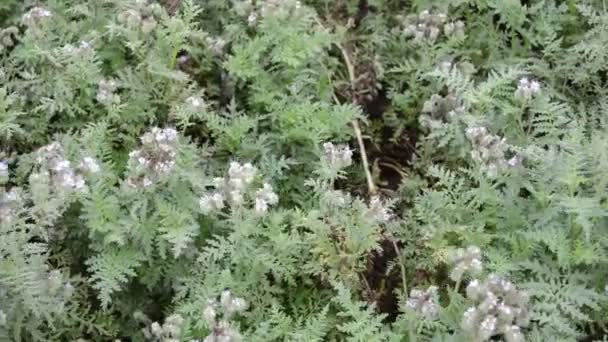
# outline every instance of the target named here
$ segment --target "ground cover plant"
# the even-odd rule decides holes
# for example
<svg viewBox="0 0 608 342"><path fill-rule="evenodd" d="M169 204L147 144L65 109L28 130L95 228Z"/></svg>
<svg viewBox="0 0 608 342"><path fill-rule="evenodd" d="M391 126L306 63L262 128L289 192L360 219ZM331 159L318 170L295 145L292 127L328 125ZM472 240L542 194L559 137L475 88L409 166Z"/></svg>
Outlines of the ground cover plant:
<svg viewBox="0 0 608 342"><path fill-rule="evenodd" d="M604 1L544 0L129 0L0 1L0 340L13 341L510 341L607 341L608 335L608 7Z"/></svg>

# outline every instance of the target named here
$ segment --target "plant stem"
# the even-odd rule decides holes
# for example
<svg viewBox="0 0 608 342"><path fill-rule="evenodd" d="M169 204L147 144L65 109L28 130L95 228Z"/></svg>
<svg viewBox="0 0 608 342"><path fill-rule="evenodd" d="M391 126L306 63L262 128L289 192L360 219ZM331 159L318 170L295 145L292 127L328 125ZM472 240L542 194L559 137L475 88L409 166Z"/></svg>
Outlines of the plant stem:
<svg viewBox="0 0 608 342"><path fill-rule="evenodd" d="M362 161L366 177L368 188L370 195L375 195L377 191L370 171L369 164L361 130L357 119L350 121L356 135ZM336 46L340 49L341 52L348 71L350 83L351 91L353 91L353 95L352 99L353 104L358 105L354 96L355 87L356 83L355 70L348 53L344 47L340 43L336 42Z"/></svg>

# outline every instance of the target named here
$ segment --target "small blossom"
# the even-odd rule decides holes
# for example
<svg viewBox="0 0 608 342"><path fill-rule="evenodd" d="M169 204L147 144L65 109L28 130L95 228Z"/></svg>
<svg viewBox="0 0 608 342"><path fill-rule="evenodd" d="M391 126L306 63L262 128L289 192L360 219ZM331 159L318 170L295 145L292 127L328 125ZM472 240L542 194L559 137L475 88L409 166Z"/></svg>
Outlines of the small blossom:
<svg viewBox="0 0 608 342"><path fill-rule="evenodd" d="M520 157L516 155L512 159L507 160L505 155L510 148L506 143L505 139L498 136L490 134L485 127L469 127L466 131L467 138L471 141L472 147L471 156L474 161L481 163L481 170L491 177L495 177L499 171L508 167L517 166L520 161Z"/></svg>
<svg viewBox="0 0 608 342"><path fill-rule="evenodd" d="M323 144L324 152L325 152L324 157L325 161L330 165L339 169L352 165L352 158L353 152L348 146L344 145L337 145L337 146L330 142L328 142Z"/></svg>
<svg viewBox="0 0 608 342"><path fill-rule="evenodd" d="M385 223L389 221L393 216L391 209L387 207L385 203L383 203L379 196L373 196L370 200L368 213L374 220Z"/></svg>
<svg viewBox="0 0 608 342"><path fill-rule="evenodd" d="M88 157L84 157L81 162L79 166L82 169L87 172L91 173L95 173L99 172L100 168L99 163L94 158Z"/></svg>
<svg viewBox="0 0 608 342"><path fill-rule="evenodd" d="M529 99L539 94L541 90L541 86L539 82L535 80L530 80L526 77L524 77L519 80L517 89L515 95L521 98Z"/></svg>
<svg viewBox="0 0 608 342"><path fill-rule="evenodd" d="M27 26L32 26L36 24L43 19L52 17L52 12L45 8L41 7L33 7L27 12L22 16L22 23Z"/></svg>
<svg viewBox="0 0 608 342"><path fill-rule="evenodd" d="M162 128L154 127L148 132L139 137L142 144L141 148L130 152L129 157L128 165L133 174L129 178L128 184L134 184L139 183L146 187L157 181L161 178L171 173L176 164L177 146L177 131L172 128Z"/></svg>
<svg viewBox="0 0 608 342"><path fill-rule="evenodd" d="M109 105L110 104L119 102L119 96L114 93L117 89L118 85L116 81L112 80L101 80L98 84L98 91L96 97L97 101L103 104Z"/></svg>
<svg viewBox="0 0 608 342"><path fill-rule="evenodd" d="M411 290L410 295L406 302L406 306L410 309L419 314L428 318L432 319L436 318L439 312L440 308L439 304L437 302L437 292L438 288L435 286L431 286L425 291L415 289Z"/></svg>
<svg viewBox="0 0 608 342"><path fill-rule="evenodd" d="M479 248L475 246L471 246L466 249L458 249L452 252L449 257L450 261L454 266L453 270L450 274L450 278L455 281L459 281L465 273L469 273L472 275L476 275L481 273L482 269L481 256L481 252Z"/></svg>
<svg viewBox="0 0 608 342"><path fill-rule="evenodd" d="M278 196L274 192L272 186L267 183L264 183L263 188L256 192L255 204L255 208L256 212L260 213L264 213L268 210L268 206L278 203Z"/></svg>
<svg viewBox="0 0 608 342"><path fill-rule="evenodd" d="M186 103L192 108L195 109L204 108L205 106L205 104L202 98L197 96L191 96L186 99Z"/></svg>
<svg viewBox="0 0 608 342"><path fill-rule="evenodd" d="M226 290L221 293L219 302L215 299L209 300L203 312L203 314L210 328L211 332L204 340L204 342L234 342L241 341L241 336L237 330L232 327L229 321L234 314L244 312L247 308L247 304L244 299L233 296L229 290ZM221 320L218 320L218 316L217 312L220 308L223 314Z"/></svg>
<svg viewBox="0 0 608 342"><path fill-rule="evenodd" d="M528 322L528 316L526 307L528 300L527 294L522 291L518 291L513 283L501 277L494 275L490 275L483 283L478 280L471 281L467 287L467 297L475 302L476 306L470 308L465 311L461 325L463 329L476 340L485 341L497 335L503 335L507 341L513 341L518 342L523 341L523 335L520 328L527 326Z"/></svg>
<svg viewBox="0 0 608 342"><path fill-rule="evenodd" d="M205 215L211 212L218 211L224 208L224 196L220 193L216 192L216 193L205 195L199 199L199 205L201 210Z"/></svg>
<svg viewBox="0 0 608 342"><path fill-rule="evenodd" d="M219 37L206 37L206 42L210 50L214 52L215 54L220 56L224 54L224 48L227 43L223 38Z"/></svg>

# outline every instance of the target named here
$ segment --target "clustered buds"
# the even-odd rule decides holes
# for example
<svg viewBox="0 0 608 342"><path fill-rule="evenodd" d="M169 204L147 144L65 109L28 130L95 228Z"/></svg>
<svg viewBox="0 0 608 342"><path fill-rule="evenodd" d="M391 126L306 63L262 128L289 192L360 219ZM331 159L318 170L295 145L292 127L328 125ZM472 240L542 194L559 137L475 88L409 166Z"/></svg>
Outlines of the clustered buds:
<svg viewBox="0 0 608 342"><path fill-rule="evenodd" d="M160 17L162 13L162 7L156 3L149 3L146 1L137 1L134 6L122 12L118 15L118 21L122 24L130 28L136 29L140 29L144 34L148 34L154 30L157 25L157 21L156 18Z"/></svg>
<svg viewBox="0 0 608 342"><path fill-rule="evenodd" d="M429 100L425 101L422 109L423 115L420 116L419 120L422 126L430 129L436 126L441 122L446 122L465 112L464 100L453 93L449 93L444 96L437 94L433 94Z"/></svg>
<svg viewBox="0 0 608 342"><path fill-rule="evenodd" d="M238 3L235 8L237 14L247 17L247 24L252 27L258 23L259 18L266 18L270 17L282 19L285 19L303 7L301 1L295 0L271 0L261 1L245 0Z"/></svg>
<svg viewBox="0 0 608 342"><path fill-rule="evenodd" d="M485 127L471 127L466 130L466 136L472 144L473 148L471 152L472 159L482 164L482 171L491 177L494 177L499 173L497 172L510 166L512 167L516 166L521 162L520 157L516 155L509 159L507 159L506 154L509 147L506 143L504 138L490 134Z"/></svg>
<svg viewBox="0 0 608 342"><path fill-rule="evenodd" d="M393 216L391 209L387 205L387 204L382 201L378 195L371 197L368 209L368 213L370 217L377 221L385 223L389 221Z"/></svg>
<svg viewBox="0 0 608 342"><path fill-rule="evenodd" d="M268 211L269 205L274 205L278 203L278 196L274 192L272 187L269 183L264 183L262 189L256 191L255 204L255 210L259 213L264 213Z"/></svg>
<svg viewBox="0 0 608 342"><path fill-rule="evenodd" d="M141 186L146 187L150 186L155 182L167 175L174 169L176 161L178 135L176 130L172 128L167 128L163 129L156 127L140 137L141 145L140 149L134 150L129 153L129 158L128 162L129 168L133 173L127 180L127 184L133 187Z"/></svg>
<svg viewBox="0 0 608 342"><path fill-rule="evenodd" d="M495 275L490 275L484 283L473 279L466 288L467 297L477 304L466 310L463 317L462 328L477 341L485 341L496 335L503 335L507 342L524 342L524 337L521 329L528 325L528 312L526 307L529 300L527 293L520 291L509 281Z"/></svg>
<svg viewBox="0 0 608 342"><path fill-rule="evenodd" d="M229 290L226 290L221 293L219 301L216 299L210 299L203 312L204 319L208 324L212 332L202 341L205 342L237 342L241 341L241 335L235 328L231 326L230 321L235 314L244 312L248 306L247 302L241 298L233 296Z"/></svg>
<svg viewBox="0 0 608 342"><path fill-rule="evenodd" d="M87 188L83 176L86 174L93 174L98 172L100 168L98 162L94 159L90 157L86 157L81 161L75 169L71 162L65 158L65 153L63 148L57 141L42 147L37 152L36 160L42 168L41 172L32 174L32 180L38 180L43 179L48 180L51 185L56 187L56 189L61 191L70 190L82 192L86 192Z"/></svg>
<svg viewBox="0 0 608 342"><path fill-rule="evenodd" d="M227 43L222 37L216 36L207 36L206 39L207 46L212 52L218 56L222 56L224 53L224 49Z"/></svg>
<svg viewBox="0 0 608 342"><path fill-rule="evenodd" d="M15 43L14 38L19 32L18 28L13 26L0 30L0 53L4 52L7 49L13 47Z"/></svg>
<svg viewBox="0 0 608 342"><path fill-rule="evenodd" d="M340 169L344 168L352 164L352 159L353 151L346 145L335 145L331 142L323 143L324 153L324 161L333 168Z"/></svg>
<svg viewBox="0 0 608 342"><path fill-rule="evenodd" d="M187 105L193 110L206 109L207 105L204 100L204 99L199 96L191 96L186 99L186 101Z"/></svg>
<svg viewBox="0 0 608 342"><path fill-rule="evenodd" d="M41 7L33 7L27 12L22 16L21 20L24 25L29 27L33 26L37 24L43 20L52 17L52 12L45 8Z"/></svg>
<svg viewBox="0 0 608 342"><path fill-rule="evenodd" d="M73 56L80 57L85 56L88 52L93 51L92 45L90 42L86 41L82 41L77 45L79 46L75 46L72 44L66 44L66 45L62 47L62 53L67 56ZM99 87L101 90L102 86L101 83L100 81ZM98 102L102 102L104 101L100 101ZM113 88L112 91L114 90ZM99 92L98 95L99 97Z"/></svg>
<svg viewBox="0 0 608 342"><path fill-rule="evenodd" d="M446 36L460 36L464 35L464 22L460 21L448 21L447 15L443 13L433 13L427 9L416 15L410 15L405 18L405 24L404 35L409 38L413 38L413 42L420 43L425 42L434 43L438 38L442 34Z"/></svg>
<svg viewBox="0 0 608 342"><path fill-rule="evenodd" d="M413 289L411 290L410 295L406 302L406 307L410 309L416 313L425 317L429 319L435 319L439 313L440 307L438 303L438 288L435 286L429 286L427 290Z"/></svg>
<svg viewBox="0 0 608 342"><path fill-rule="evenodd" d="M114 80L101 80L98 84L98 91L96 97L97 101L101 103L106 105L110 105L114 103L120 103L120 98L118 94L114 94L118 87L118 83Z"/></svg>
<svg viewBox="0 0 608 342"><path fill-rule="evenodd" d="M254 180L257 174L257 169L250 163L241 164L233 160L230 164L227 177L219 177L214 179L214 191L206 194L200 198L199 203L202 212L206 214L223 209L226 201L233 206L241 205L244 201L244 197ZM261 213L267 212L269 206L278 203L278 197L270 184L264 183L262 188L255 192L255 208L256 212Z"/></svg>
<svg viewBox="0 0 608 342"><path fill-rule="evenodd" d="M482 271L481 250L476 246L470 246L466 249L460 248L453 251L448 255L448 260L454 267L450 274L450 278L455 281L459 281L465 273L475 276L481 273Z"/></svg>
<svg viewBox="0 0 608 342"><path fill-rule="evenodd" d="M524 77L519 80L517 89L515 95L521 98L528 99L532 98L540 93L541 89L540 83L536 80L530 80L526 77Z"/></svg>
<svg viewBox="0 0 608 342"><path fill-rule="evenodd" d="M179 342L181 337L182 327L184 320L181 315L177 314L173 314L165 319L165 321L162 325L157 322L153 322L149 327L143 329L143 331L145 338L152 341L163 342Z"/></svg>
<svg viewBox="0 0 608 342"><path fill-rule="evenodd" d="M7 192L4 188L0 188L0 224L9 224L14 221L17 215L17 212L22 205L22 199L19 192L19 188L13 188Z"/></svg>

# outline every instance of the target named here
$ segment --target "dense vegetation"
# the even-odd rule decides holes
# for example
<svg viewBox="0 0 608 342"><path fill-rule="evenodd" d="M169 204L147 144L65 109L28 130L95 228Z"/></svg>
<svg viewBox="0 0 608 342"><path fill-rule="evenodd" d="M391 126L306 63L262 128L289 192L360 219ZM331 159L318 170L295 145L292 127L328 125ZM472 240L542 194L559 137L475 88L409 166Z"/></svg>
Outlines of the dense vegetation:
<svg viewBox="0 0 608 342"><path fill-rule="evenodd" d="M607 341L608 334L608 7L601 0L163 0L4 0L0 2L0 339L10 341L439 341Z"/></svg>

